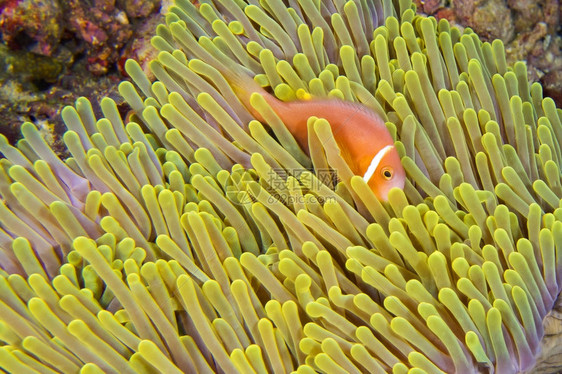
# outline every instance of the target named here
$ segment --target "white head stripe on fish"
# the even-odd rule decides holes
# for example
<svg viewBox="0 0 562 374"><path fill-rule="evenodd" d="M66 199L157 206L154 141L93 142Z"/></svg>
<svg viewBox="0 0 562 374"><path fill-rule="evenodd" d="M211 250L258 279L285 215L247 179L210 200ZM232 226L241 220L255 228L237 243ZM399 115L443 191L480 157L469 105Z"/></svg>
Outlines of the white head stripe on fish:
<svg viewBox="0 0 562 374"><path fill-rule="evenodd" d="M384 147L373 157L373 158L363 178L367 183L369 181L375 172L382 159L388 152L394 148L394 146L392 145L388 145Z"/></svg>

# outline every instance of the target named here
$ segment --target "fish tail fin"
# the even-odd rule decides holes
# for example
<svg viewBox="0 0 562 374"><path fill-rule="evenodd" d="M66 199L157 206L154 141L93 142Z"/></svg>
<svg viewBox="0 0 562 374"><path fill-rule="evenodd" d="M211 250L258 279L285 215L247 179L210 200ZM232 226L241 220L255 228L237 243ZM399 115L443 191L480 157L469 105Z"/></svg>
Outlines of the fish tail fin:
<svg viewBox="0 0 562 374"><path fill-rule="evenodd" d="M218 70L230 85L236 95L249 112L257 119L261 121L263 117L250 105L250 96L255 92L263 96L271 106L275 106L276 99L259 85L252 77L253 72L223 53L214 46L211 38L204 36L198 38L186 27L185 23L179 22L174 22L170 24L170 29L173 35L176 39L181 41L181 44L189 59L197 59L203 61Z"/></svg>
<svg viewBox="0 0 562 374"><path fill-rule="evenodd" d="M230 86L238 98L244 106L250 113L254 117L259 121L263 121L262 117L255 108L251 105L250 100L252 94L257 93L264 97L270 106L275 106L276 99L256 82L252 77L253 72L234 61L228 64L218 59L210 59L204 61L218 70Z"/></svg>
<svg viewBox="0 0 562 374"><path fill-rule="evenodd" d="M222 74L227 81L229 83L235 94L250 113L258 120L263 122L263 119L261 115L251 104L251 97L253 93L258 93L271 105L276 99L257 83L252 77L237 69L230 69L227 71L221 71Z"/></svg>
<svg viewBox="0 0 562 374"><path fill-rule="evenodd" d="M252 94L256 93L262 96L269 105L275 110L279 105L279 100L269 93L251 77L252 72L243 68L242 66L237 64L227 67L222 63L218 61L213 65L221 74L229 84L237 97L254 118L263 123L263 118L259 112L252 106L250 98L251 99Z"/></svg>

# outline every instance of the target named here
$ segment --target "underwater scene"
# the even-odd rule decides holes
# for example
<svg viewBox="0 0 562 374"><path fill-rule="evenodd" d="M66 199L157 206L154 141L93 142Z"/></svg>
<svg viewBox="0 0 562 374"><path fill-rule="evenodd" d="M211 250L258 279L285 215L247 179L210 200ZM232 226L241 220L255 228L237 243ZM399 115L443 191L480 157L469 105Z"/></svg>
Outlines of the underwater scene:
<svg viewBox="0 0 562 374"><path fill-rule="evenodd" d="M558 0L129 0L0 0L0 373L245 373L541 374L562 372L562 172L562 67L561 8Z"/></svg>

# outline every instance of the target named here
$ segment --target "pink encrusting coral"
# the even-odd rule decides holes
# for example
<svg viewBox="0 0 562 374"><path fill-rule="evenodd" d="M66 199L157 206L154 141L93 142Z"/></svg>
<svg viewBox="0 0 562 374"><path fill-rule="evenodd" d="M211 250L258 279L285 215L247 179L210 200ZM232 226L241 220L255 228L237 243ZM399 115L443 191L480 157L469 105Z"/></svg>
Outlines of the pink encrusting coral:
<svg viewBox="0 0 562 374"><path fill-rule="evenodd" d="M0 33L2 41L12 51L25 51L36 55L54 57L69 63L80 58L79 54L86 54L87 60L86 68L93 74L102 75L115 68L115 64L124 54L133 55L131 50L132 38L142 36L139 32L135 32L135 20L143 16L145 22L151 23L151 19L145 17L158 12L162 4L167 4L159 0L131 0L127 1L103 0L88 1L66 0L8 0L0 2Z"/></svg>
<svg viewBox="0 0 562 374"><path fill-rule="evenodd" d="M416 16L411 1L317 1L313 0L205 1L197 7L186 0L177 0L151 42L161 53L149 64L156 81L149 80L138 63L130 60L124 65L135 85L124 81L119 90L134 112L125 123L111 98L100 102L102 117L97 119L89 101L82 98L62 112L68 130L63 137L70 157L59 160L30 122L22 126L23 139L14 146L0 137L0 231L0 367L9 372L159 373L203 372L391 373L515 373L532 368L540 348L542 321L553 306L562 285L561 113L536 83L529 86L524 63L507 66L502 42L482 43L469 28L461 32L444 21ZM362 175L356 175L344 157L347 150L323 115L307 118L307 153L263 96L251 95L250 111L229 82L228 71L215 69L218 63L244 73L281 101L333 98L353 102L383 118L406 173L405 187L389 190L388 201L378 200Z"/></svg>

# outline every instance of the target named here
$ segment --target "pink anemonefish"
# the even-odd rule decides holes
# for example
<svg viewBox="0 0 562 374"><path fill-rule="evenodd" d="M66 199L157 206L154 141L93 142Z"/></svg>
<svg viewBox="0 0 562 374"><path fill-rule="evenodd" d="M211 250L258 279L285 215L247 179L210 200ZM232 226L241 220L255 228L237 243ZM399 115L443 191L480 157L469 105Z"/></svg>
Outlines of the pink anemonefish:
<svg viewBox="0 0 562 374"><path fill-rule="evenodd" d="M405 181L405 173L393 140L382 119L370 109L360 104L336 99L315 99L286 102L279 100L259 86L252 78L246 75L221 66L216 66L230 84L238 98L257 120L263 121L262 116L250 105L250 97L254 92L262 95L266 101L284 123L302 148L308 153L308 145L307 122L309 117L314 116L325 119L330 123L336 142L341 150L342 156L352 170L354 174L362 176L379 200L387 202L389 190L395 187L403 189Z"/></svg>

